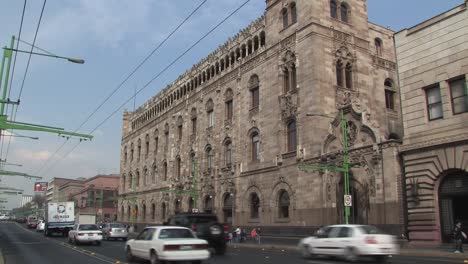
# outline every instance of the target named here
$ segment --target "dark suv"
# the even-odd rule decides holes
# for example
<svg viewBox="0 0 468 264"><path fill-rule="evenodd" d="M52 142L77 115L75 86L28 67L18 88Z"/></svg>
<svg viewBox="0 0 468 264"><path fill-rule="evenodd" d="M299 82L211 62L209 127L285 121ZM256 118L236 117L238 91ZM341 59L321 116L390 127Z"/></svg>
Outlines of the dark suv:
<svg viewBox="0 0 468 264"><path fill-rule="evenodd" d="M219 223L216 215L204 213L181 213L173 216L169 218L169 220L164 224L172 226L181 226L189 228L193 230L199 238L203 239L208 241L209 245L215 249L216 254L221 255L225 254L226 248L226 242L228 234L229 227L227 224L223 224Z"/></svg>

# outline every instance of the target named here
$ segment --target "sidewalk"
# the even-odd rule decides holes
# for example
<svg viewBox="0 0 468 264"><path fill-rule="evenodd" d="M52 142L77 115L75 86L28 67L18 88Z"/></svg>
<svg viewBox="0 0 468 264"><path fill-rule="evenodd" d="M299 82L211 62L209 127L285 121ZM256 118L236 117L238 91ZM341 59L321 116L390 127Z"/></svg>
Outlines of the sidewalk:
<svg viewBox="0 0 468 264"><path fill-rule="evenodd" d="M400 255L407 256L430 257L445 257L455 259L467 260L466 263L468 263L468 247L466 244L464 247L466 253L458 254L453 253L453 245L449 244L443 244L442 246L434 247L421 247L407 246L400 249ZM236 248L255 248L265 250L282 250L293 251L297 250L297 244L299 241L298 239L295 244L292 244L292 241L287 244L270 243L258 244L254 241L250 240L245 241L247 242L239 243L229 243L229 247ZM268 240L274 237L268 237L263 240ZM288 239L294 240L292 237Z"/></svg>

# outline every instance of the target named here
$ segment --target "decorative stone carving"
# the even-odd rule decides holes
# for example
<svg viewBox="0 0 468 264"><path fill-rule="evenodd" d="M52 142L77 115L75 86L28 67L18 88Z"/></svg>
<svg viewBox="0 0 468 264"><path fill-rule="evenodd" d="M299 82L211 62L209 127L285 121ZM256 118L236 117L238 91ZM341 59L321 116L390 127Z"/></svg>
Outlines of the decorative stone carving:
<svg viewBox="0 0 468 264"><path fill-rule="evenodd" d="M357 136L357 127L353 121L348 121L347 124L347 141L348 147L349 147L353 146Z"/></svg>
<svg viewBox="0 0 468 264"><path fill-rule="evenodd" d="M279 97L280 103L281 116L283 120L285 120L296 117L297 113L297 106L295 102L293 102L293 96L290 94L286 94L288 95L283 95Z"/></svg>

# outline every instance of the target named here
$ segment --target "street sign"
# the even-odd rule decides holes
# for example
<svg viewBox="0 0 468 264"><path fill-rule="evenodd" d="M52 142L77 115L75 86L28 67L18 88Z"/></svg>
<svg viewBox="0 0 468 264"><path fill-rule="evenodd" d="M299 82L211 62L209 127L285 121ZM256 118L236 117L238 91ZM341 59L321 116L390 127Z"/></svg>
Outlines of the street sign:
<svg viewBox="0 0 468 264"><path fill-rule="evenodd" d="M344 206L347 207L351 207L352 205L352 195L344 195Z"/></svg>

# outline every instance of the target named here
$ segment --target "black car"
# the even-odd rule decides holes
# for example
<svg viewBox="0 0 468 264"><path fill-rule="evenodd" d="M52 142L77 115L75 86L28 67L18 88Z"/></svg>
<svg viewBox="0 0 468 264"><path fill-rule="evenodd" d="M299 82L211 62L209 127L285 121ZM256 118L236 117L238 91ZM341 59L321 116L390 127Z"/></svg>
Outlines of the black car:
<svg viewBox="0 0 468 264"><path fill-rule="evenodd" d="M164 224L172 226L181 226L185 227L190 228L196 233L197 237L208 241L209 245L215 249L216 254L221 255L225 254L226 248L226 238L228 235L229 226L227 224L223 224L219 223L216 215L203 213L181 213L173 216L169 218L169 220Z"/></svg>

